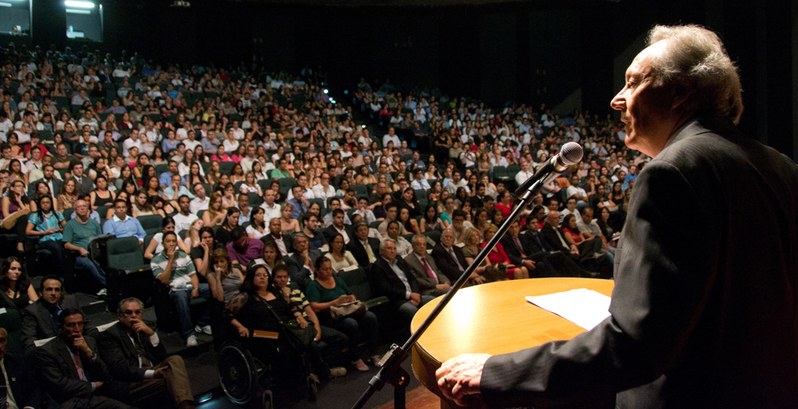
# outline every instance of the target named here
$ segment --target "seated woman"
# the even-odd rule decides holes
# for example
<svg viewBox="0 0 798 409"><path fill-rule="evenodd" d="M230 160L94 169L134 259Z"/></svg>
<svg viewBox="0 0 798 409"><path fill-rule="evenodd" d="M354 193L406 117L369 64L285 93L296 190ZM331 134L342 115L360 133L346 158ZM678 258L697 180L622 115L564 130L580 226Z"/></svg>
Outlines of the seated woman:
<svg viewBox="0 0 798 409"><path fill-rule="evenodd" d="M212 251L208 262L212 267L203 275L207 280L211 296L210 314L212 331L215 345L220 346L223 341L227 336L227 326L225 320L224 310L226 303L230 302L234 296L238 293L244 278L244 274L240 270L238 265L232 264L225 248L219 248Z"/></svg>
<svg viewBox="0 0 798 409"><path fill-rule="evenodd" d="M271 281L271 277L264 265L255 261L248 269L239 291L226 306L229 322L246 347L256 358L271 365L275 374L274 379L278 387L272 390L278 392L278 399L285 399L285 395L279 396L280 391L293 392L297 387L305 385L305 373L301 355L309 352L314 363L320 361L314 358L313 348L300 342L291 336L289 326L303 329L308 327L307 322L303 328L298 321L303 314L281 295L281 290L277 289ZM255 331L266 331L279 334L277 340L255 337Z"/></svg>
<svg viewBox="0 0 798 409"><path fill-rule="evenodd" d="M0 296L0 308L10 308L23 309L29 304L38 300L38 295L29 280L28 276L22 269L22 263L18 258L11 256L4 261L0 270L0 290L2 290L2 296Z"/></svg>
<svg viewBox="0 0 798 409"><path fill-rule="evenodd" d="M503 265L506 269L508 279L516 279L529 278L529 273L526 267L522 266L516 266L510 262L509 258L501 243L497 243L495 247L490 252L487 257L492 265ZM487 224L485 231L485 237L493 237L496 233L498 229L494 224ZM483 249L487 242L480 244Z"/></svg>
<svg viewBox="0 0 798 409"><path fill-rule="evenodd" d="M358 263L350 251L345 249L344 237L338 233L334 233L329 239L329 252L325 256L330 260L334 272L338 272L350 267L357 267Z"/></svg>
<svg viewBox="0 0 798 409"><path fill-rule="evenodd" d="M356 297L352 294L343 279L334 275L331 261L325 257L319 257L315 262L316 271L314 280L307 284L306 295L322 324L343 332L349 339L349 351L351 364L359 371L368 371L369 367L363 360L358 352L368 355L373 364L377 365L381 358L377 353L379 339L378 330L378 323L376 315L371 310L356 318L348 317L337 319L333 319L330 313L330 307L357 301ZM358 348L360 341L365 341L365 350L361 352Z"/></svg>
<svg viewBox="0 0 798 409"><path fill-rule="evenodd" d="M37 239L36 247L40 249L46 249L52 252L54 265L57 266L63 265L64 258L63 233L63 227L66 223L61 213L53 209L52 204L52 200L50 196L41 196L37 202L37 210L28 215L28 221L25 233L28 237Z"/></svg>
<svg viewBox="0 0 798 409"><path fill-rule="evenodd" d="M147 247L144 252L144 258L150 260L157 254L163 251L162 239L165 232L174 232L176 227L175 220L171 217L165 217L162 221L162 231L155 234L147 245ZM178 235L177 238L177 245L179 249L186 253L190 253L190 249Z"/></svg>
<svg viewBox="0 0 798 409"><path fill-rule="evenodd" d="M562 230L563 236L569 245L576 245L580 255L583 257L590 257L597 253L603 254L600 239L593 237L589 232L582 232L578 229L576 217L572 214L568 214L563 218L561 231Z"/></svg>

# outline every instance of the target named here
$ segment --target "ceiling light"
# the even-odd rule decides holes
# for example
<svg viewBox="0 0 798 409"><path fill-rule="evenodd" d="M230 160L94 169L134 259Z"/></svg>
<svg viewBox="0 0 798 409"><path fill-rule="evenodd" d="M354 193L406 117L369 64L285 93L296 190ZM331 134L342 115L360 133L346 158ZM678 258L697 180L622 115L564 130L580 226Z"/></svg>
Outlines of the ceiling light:
<svg viewBox="0 0 798 409"><path fill-rule="evenodd" d="M71 9L67 8L66 11L66 13L71 14L77 14L90 15L91 13L91 11L86 9Z"/></svg>
<svg viewBox="0 0 798 409"><path fill-rule="evenodd" d="M68 7L83 9L92 9L95 7L95 3L89 1L69 0L65 0L64 3L65 6Z"/></svg>

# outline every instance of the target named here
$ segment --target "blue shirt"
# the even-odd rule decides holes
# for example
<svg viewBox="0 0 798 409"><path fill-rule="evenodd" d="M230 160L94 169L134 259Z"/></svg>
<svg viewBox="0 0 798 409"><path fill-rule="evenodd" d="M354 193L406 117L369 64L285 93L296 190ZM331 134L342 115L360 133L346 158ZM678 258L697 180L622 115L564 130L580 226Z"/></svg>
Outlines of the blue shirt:
<svg viewBox="0 0 798 409"><path fill-rule="evenodd" d="M115 214L112 218L106 221L103 227L103 234L112 234L119 238L136 236L141 241L145 239L146 234L140 223L136 218L128 216L123 220L119 219Z"/></svg>
<svg viewBox="0 0 798 409"><path fill-rule="evenodd" d="M42 232L54 228L60 228L60 222L64 220L63 215L57 211L51 211L48 216L46 213L41 219L39 216L39 212L35 212L28 215L28 223L34 225L34 230ZM49 241L62 240L63 236L61 232L57 232L55 233L39 236L39 241Z"/></svg>
<svg viewBox="0 0 798 409"><path fill-rule="evenodd" d="M159 183L161 187L166 187L171 185L171 179L173 175L170 171L166 171L162 173L161 174L159 178Z"/></svg>

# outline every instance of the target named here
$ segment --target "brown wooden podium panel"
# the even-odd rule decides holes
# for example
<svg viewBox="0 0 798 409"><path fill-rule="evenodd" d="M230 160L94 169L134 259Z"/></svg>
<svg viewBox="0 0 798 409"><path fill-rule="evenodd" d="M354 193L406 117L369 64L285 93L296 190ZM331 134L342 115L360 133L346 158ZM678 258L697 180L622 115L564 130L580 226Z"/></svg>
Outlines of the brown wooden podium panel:
<svg viewBox="0 0 798 409"><path fill-rule="evenodd" d="M412 368L417 379L431 391L440 395L433 374L443 361L464 353L477 353L500 354L540 345L549 341L570 339L584 331L584 329L559 316L538 307L526 301L524 297L547 294L581 288L590 289L609 296L615 283L611 280L576 278L539 278L533 279L501 281L462 289L457 294L420 338L412 351ZM427 317L442 297L438 297L420 309L411 323L411 328L414 332Z"/></svg>

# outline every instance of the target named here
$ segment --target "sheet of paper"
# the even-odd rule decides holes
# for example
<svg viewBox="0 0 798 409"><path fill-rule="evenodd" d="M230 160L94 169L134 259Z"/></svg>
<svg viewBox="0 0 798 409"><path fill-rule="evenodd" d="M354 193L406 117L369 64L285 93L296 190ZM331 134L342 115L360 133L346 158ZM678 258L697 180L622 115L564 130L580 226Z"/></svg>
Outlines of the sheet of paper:
<svg viewBox="0 0 798 409"><path fill-rule="evenodd" d="M610 315L608 311L610 303L610 297L592 290L582 288L556 293L538 296L530 296L524 297L527 301L562 317L587 330L590 330Z"/></svg>

